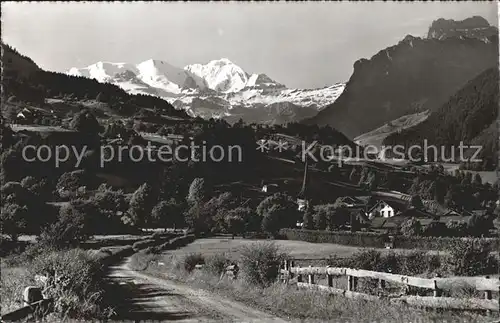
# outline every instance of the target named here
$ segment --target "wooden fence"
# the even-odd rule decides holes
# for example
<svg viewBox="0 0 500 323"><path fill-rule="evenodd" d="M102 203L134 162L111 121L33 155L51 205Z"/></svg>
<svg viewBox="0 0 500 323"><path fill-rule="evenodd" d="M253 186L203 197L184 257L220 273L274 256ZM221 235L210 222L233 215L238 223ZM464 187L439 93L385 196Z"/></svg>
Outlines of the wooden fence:
<svg viewBox="0 0 500 323"><path fill-rule="evenodd" d="M500 277L491 278L487 276L467 277L450 277L446 278L436 277L432 279L358 269L331 267L295 267L293 261L285 261L279 270L279 278L286 283L296 282L297 286L301 288L315 289L333 294L341 295L348 298L359 298L369 300L385 298L393 302L403 302L413 306L444 309L465 310L475 310L500 311ZM465 289L483 292L483 298L465 298L443 297L443 292ZM357 291L359 278L370 279L378 282L377 295L368 294ZM405 290L404 295L387 295L386 290L386 282L404 286ZM346 290L333 287L334 278L346 276L347 286ZM409 295L412 288L417 288L433 291L433 296L423 296ZM315 280L318 275L326 276L327 285L318 285ZM492 297L495 292L496 300Z"/></svg>

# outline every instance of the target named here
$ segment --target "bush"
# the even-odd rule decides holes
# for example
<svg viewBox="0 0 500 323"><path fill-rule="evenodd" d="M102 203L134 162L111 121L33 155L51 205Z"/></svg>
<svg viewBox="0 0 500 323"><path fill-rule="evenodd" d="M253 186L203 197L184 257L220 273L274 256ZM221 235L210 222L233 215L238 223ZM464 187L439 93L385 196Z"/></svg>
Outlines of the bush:
<svg viewBox="0 0 500 323"><path fill-rule="evenodd" d="M54 311L62 316L67 316L71 318L107 318L111 312L105 305L103 299L103 288L105 276L102 265L85 251L80 249L70 249L72 250L52 252L43 254L36 257L29 269L33 275L38 274L55 273L56 280L49 284L46 290L46 296L54 299Z"/></svg>
<svg viewBox="0 0 500 323"><path fill-rule="evenodd" d="M72 205L64 206L60 209L59 217L57 221L46 228L43 229L41 233L37 238L37 242L41 245L51 248L62 249L70 247L74 247L78 245L83 241L87 240L90 236L89 231L88 224L85 218L86 215L78 209Z"/></svg>
<svg viewBox="0 0 500 323"><path fill-rule="evenodd" d="M231 260L225 255L227 254L218 253L207 258L204 265L203 269L212 274L216 275L220 275L224 272L226 267L231 264Z"/></svg>
<svg viewBox="0 0 500 323"><path fill-rule="evenodd" d="M387 241L387 235L371 232L358 232L334 231L305 230L291 229L280 229L280 236L286 239L304 241L315 243L331 243L354 246L374 248L384 248ZM414 249L433 250L446 251L455 247L455 244L465 240L473 240L470 238L441 237L424 237L420 236L414 237L407 237L399 235L394 237L394 248L407 249ZM489 245L491 249L496 250L500 249L500 238L481 238L476 240Z"/></svg>
<svg viewBox="0 0 500 323"><path fill-rule="evenodd" d="M262 242L258 243L254 243L248 246L243 246L241 253L241 273L244 280L248 283L263 286L267 286L271 284L276 280L278 273L278 269L283 260L288 259L288 255L280 251L279 247L274 242Z"/></svg>
<svg viewBox="0 0 500 323"><path fill-rule="evenodd" d="M450 249L450 256L446 258L445 267L451 274L458 276L470 276L492 274L497 273L499 264L497 259L496 259L490 254L492 250L490 246L479 239L473 240L462 240L455 245L455 247Z"/></svg>
<svg viewBox="0 0 500 323"><path fill-rule="evenodd" d="M195 268L196 265L200 264L204 264L205 262L204 256L200 253L192 253L187 255L184 259L184 269L188 272L192 272Z"/></svg>
<svg viewBox="0 0 500 323"><path fill-rule="evenodd" d="M422 233L422 227L420 222L416 219L412 217L401 224L401 233L405 236L409 237L421 235Z"/></svg>

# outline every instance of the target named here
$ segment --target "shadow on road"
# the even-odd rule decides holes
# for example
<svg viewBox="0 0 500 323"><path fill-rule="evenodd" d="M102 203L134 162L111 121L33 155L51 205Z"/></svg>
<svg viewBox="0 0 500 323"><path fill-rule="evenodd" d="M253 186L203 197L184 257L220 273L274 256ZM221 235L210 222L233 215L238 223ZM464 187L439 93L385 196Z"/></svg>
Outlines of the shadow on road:
<svg viewBox="0 0 500 323"><path fill-rule="evenodd" d="M165 321L188 320L195 317L197 314L183 309L178 306L170 306L161 300L170 297L178 299L184 296L159 288L151 284L134 282L133 278L123 277L109 277L105 287L108 299L113 299L112 307L114 307L116 315L111 319L121 321Z"/></svg>

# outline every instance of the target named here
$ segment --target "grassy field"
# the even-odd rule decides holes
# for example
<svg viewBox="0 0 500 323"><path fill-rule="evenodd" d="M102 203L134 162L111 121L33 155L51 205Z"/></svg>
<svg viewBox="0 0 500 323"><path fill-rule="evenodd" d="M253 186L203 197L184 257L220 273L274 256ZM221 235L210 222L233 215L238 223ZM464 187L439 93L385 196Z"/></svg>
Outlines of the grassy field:
<svg viewBox="0 0 500 323"><path fill-rule="evenodd" d="M289 254L301 264L300 259L307 259L303 262L314 263L332 256L342 257L348 257L360 250L369 248L364 248L334 244L326 243L312 243L300 241L284 240L271 240L275 243L285 252ZM233 240L230 238L223 238L217 237L215 238L209 238L199 239L192 243L182 248L176 250L168 251L163 254L167 257L177 257L181 258L186 255L192 253L202 253L204 257L220 253L226 253L231 259L236 260L240 257L241 249L245 246L258 242L261 242L265 240L242 239L237 237ZM399 253L407 253L411 251L406 249L377 249L383 252L397 251Z"/></svg>

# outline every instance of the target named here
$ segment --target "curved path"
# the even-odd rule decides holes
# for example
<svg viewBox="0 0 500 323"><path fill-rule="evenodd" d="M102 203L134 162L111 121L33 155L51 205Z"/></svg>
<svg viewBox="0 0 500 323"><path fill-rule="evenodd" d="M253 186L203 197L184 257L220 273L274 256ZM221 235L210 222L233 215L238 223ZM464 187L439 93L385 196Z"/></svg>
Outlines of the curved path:
<svg viewBox="0 0 500 323"><path fill-rule="evenodd" d="M119 304L117 308L118 320L123 321L132 320L130 321L140 320L194 322L288 322L277 317L234 301L226 299L218 295L189 287L183 284L169 280L150 276L133 270L129 268L130 257L122 262L110 268L109 277L115 289L113 293L117 298Z"/></svg>

